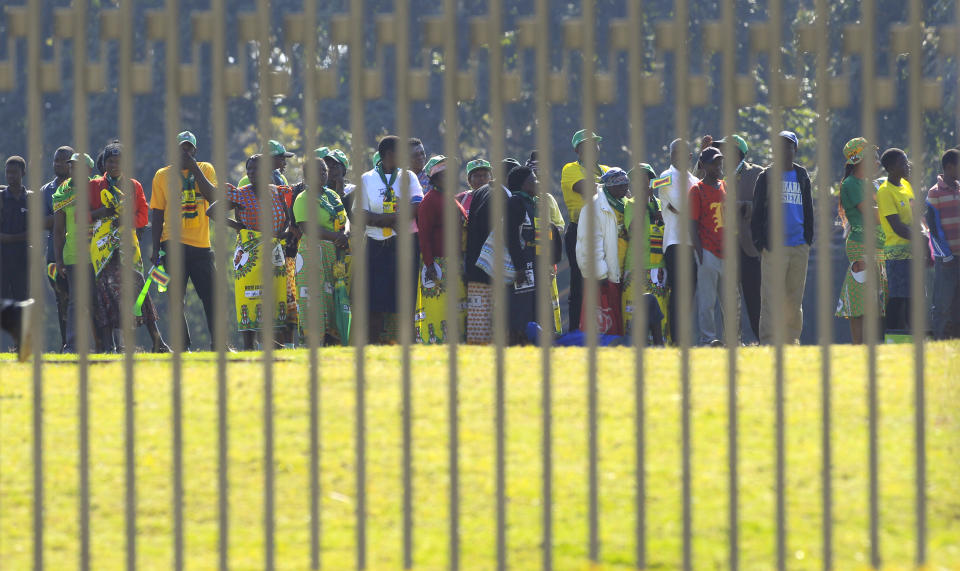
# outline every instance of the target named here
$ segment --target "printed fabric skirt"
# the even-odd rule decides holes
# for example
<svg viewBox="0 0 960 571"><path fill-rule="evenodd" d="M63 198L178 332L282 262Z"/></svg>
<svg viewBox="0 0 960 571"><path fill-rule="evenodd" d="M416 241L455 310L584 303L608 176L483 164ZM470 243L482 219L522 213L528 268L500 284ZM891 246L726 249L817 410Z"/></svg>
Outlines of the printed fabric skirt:
<svg viewBox="0 0 960 571"><path fill-rule="evenodd" d="M121 328L121 279L124 272L120 255L116 252L101 270L95 281L95 297L97 306L93 316L95 325L101 329L106 328L117 329ZM147 323L155 323L158 319L158 313L148 292L142 307L142 316L135 316L135 326L139 327ZM135 269L131 273L133 280L134 299L146 283L141 273ZM132 306L128 311L133 311Z"/></svg>
<svg viewBox="0 0 960 571"><path fill-rule="evenodd" d="M285 258L286 266L286 300L287 306L286 313L288 326L297 327L299 322L298 297L298 293L296 285L296 258L292 257Z"/></svg>
<svg viewBox="0 0 960 571"><path fill-rule="evenodd" d="M346 328L346 335L342 335L337 320L337 312L342 310L337 304L336 293L338 286L341 290L341 297L347 296L347 277L349 273L350 255L345 256L344 261L338 261L337 250L333 243L325 240L319 242L319 291L312 297L309 288L309 269L306 262L309 258L305 238L299 244L296 266L296 289L298 296L299 327L301 335L306 337L310 324L308 312L313 311L317 316L317 331L322 332L317 344L323 345L325 338L329 336L343 344L349 343L349 324ZM347 297L347 314L349 314L349 297Z"/></svg>
<svg viewBox="0 0 960 571"><path fill-rule="evenodd" d="M662 314L661 327L665 342L668 342L669 330L667 326L667 312L669 293L669 289L666 285L665 268L652 268L644 272L646 280L644 292L653 295ZM623 306L624 334L630 336L632 332L635 305L632 287L632 280L633 272L627 272L624 279L622 300Z"/></svg>
<svg viewBox="0 0 960 571"><path fill-rule="evenodd" d="M865 253L864 243L853 241L848 238L846 242L846 251L849 263L842 284L836 311L836 317L849 318L862 317L866 311L867 292L866 273L863 273L863 282L857 280L852 271L853 264L864 259ZM879 315L884 316L889 292L887 280L887 275L882 248L876 251L877 274L879 279L878 290Z"/></svg>
<svg viewBox="0 0 960 571"><path fill-rule="evenodd" d="M446 312L446 306L448 294L446 279L448 268L447 259L443 257L436 257L433 262L438 271L438 280L425 285L425 267L421 265L420 274L418 281L417 302L415 321L416 343L428 345L443 344L448 341L449 328ZM455 317L458 321L458 329L461 340L465 331L466 317L466 290L461 276L457 281L457 312Z"/></svg>
<svg viewBox="0 0 960 571"><path fill-rule="evenodd" d="M466 340L468 344L485 345L491 343L492 339L493 295L493 287L489 284L471 281L467 285L467 307L466 330Z"/></svg>
<svg viewBox="0 0 960 571"><path fill-rule="evenodd" d="M271 318L276 326L284 326L287 321L287 268L282 241L274 239L268 260L262 260L260 233L252 230L240 230L233 260L236 314L238 331L255 331L261 329L266 318ZM268 309L263 308L262 272L265 263L270 264L273 283L272 300L267 300Z"/></svg>

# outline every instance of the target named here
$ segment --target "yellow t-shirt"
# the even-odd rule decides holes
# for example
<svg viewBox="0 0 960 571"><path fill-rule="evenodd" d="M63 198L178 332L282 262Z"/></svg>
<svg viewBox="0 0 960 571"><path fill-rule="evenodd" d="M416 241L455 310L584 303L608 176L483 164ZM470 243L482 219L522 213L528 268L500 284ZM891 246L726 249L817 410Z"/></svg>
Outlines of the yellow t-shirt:
<svg viewBox="0 0 960 571"><path fill-rule="evenodd" d="M557 202L550 192L544 194L547 197L549 205L551 222L558 227L561 232L564 230L565 224Z"/></svg>
<svg viewBox="0 0 960 571"><path fill-rule="evenodd" d="M901 179L899 187L886 180L879 188L877 194L877 201L881 227L886 235L885 248L907 245L911 242L896 234L887 220L888 215L897 215L902 222L908 226L912 224L912 201L914 197L912 187L908 181Z"/></svg>
<svg viewBox="0 0 960 571"><path fill-rule="evenodd" d="M200 248L210 248L209 227L209 219L206 213L208 204L199 191L195 182L187 189L182 177L188 174L186 170L180 171L180 179L172 184L181 189L180 201L171 201L167 199L168 177L173 167L167 166L157 171L152 182L151 209L164 210L165 221L161 236L161 242L169 239L170 222L174 216L180 216L182 224L181 242L187 245ZM215 188L218 184L214 168L210 163L200 162L199 167L207 179Z"/></svg>
<svg viewBox="0 0 960 571"><path fill-rule="evenodd" d="M578 162L574 161L566 164L563 168L561 174L561 188L563 197L567 207L571 223L576 223L579 219L580 212L584 204L584 197L573 191L574 184L585 178L584 170ZM603 165L599 165L602 174L608 171L610 167ZM595 175L594 181L599 183L599 175Z"/></svg>

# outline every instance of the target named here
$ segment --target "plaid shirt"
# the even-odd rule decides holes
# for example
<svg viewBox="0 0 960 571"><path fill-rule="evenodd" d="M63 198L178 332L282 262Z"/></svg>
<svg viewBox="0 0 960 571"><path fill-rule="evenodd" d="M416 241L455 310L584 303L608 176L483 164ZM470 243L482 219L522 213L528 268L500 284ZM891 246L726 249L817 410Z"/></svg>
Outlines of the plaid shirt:
<svg viewBox="0 0 960 571"><path fill-rule="evenodd" d="M244 208L237 210L237 218L250 230L259 231L258 220L259 205L255 187L251 184L238 188L227 184L226 197L229 201L240 205ZM272 200L273 230L274 236L284 230L287 220L287 198L291 193L290 187L271 185Z"/></svg>

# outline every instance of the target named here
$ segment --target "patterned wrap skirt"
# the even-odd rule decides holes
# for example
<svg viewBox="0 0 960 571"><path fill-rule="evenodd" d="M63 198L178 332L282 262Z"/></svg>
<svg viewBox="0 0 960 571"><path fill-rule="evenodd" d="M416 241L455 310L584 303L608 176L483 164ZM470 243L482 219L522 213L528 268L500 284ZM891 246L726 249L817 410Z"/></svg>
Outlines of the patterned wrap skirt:
<svg viewBox="0 0 960 571"><path fill-rule="evenodd" d="M95 281L95 298L97 306L93 316L95 325L101 329L106 328L117 329L121 328L121 284L123 272L121 257L117 251L101 270ZM154 323L158 321L158 313L148 292L142 307L142 317L135 316L135 326L139 327L147 323ZM146 282L139 270L133 269L130 275L133 279L134 298L138 295ZM128 311L133 311L132 306Z"/></svg>
<svg viewBox="0 0 960 571"><path fill-rule="evenodd" d="M446 257L435 257L434 262L439 268L438 276L443 276L429 287L424 286L424 269L421 265L417 291L417 304L415 316L415 343L428 345L443 344L448 341L449 330L446 309L447 298L449 294L446 280L448 265ZM460 273L457 278L457 312L454 317L458 320L457 330L461 341L465 332L466 316L466 290Z"/></svg>
<svg viewBox="0 0 960 571"><path fill-rule="evenodd" d="M336 309L334 290L336 282L337 252L336 246L332 242L324 240L319 242L319 292L310 292L309 287L309 278L307 261L309 257L305 240L301 240L298 251L296 270L296 289L298 298L299 328L301 336L305 336L310 325L308 311L314 311L318 317L317 330L324 333L317 341L322 346L327 335L341 342L350 341L341 339L335 316ZM348 276L350 256L346 255L341 267Z"/></svg>
<svg viewBox="0 0 960 571"><path fill-rule="evenodd" d="M282 241L274 239L266 260L262 259L261 242L261 233L250 230L240 230L232 263L234 274L235 302L238 331L251 331L260 330L268 319L272 319L275 327L285 326L287 319L287 267ZM262 275L264 264L270 264L273 283L272 300L263 300ZM262 306L267 302L267 308Z"/></svg>
<svg viewBox="0 0 960 571"><path fill-rule="evenodd" d="M836 311L836 317L849 318L862 317L866 312L867 290L866 278L864 273L864 282L860 282L854 277L852 269L855 262L863 260L865 255L865 247L863 243L848 239L846 241L846 251L849 262L842 285ZM876 252L877 273L879 281L878 286L878 295L879 315L884 315L889 292L883 251L879 248Z"/></svg>
<svg viewBox="0 0 960 571"><path fill-rule="evenodd" d="M652 268L643 272L645 279L644 293L654 296L662 314L661 327L665 342L669 342L669 328L667 324L667 312L669 293L669 289L666 285L665 268ZM632 284L634 272L627 271L624 280L622 301L623 305L624 335L632 335L635 302L634 301Z"/></svg>
<svg viewBox="0 0 960 571"><path fill-rule="evenodd" d="M493 287L489 284L470 281L467 285L467 311L466 340L468 344L486 345L492 342L493 296Z"/></svg>

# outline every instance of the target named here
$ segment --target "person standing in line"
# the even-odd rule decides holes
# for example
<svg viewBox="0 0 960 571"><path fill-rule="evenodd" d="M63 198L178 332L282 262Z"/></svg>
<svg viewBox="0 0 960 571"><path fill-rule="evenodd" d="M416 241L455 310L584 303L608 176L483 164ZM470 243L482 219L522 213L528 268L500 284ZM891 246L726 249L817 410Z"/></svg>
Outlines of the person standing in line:
<svg viewBox="0 0 960 571"><path fill-rule="evenodd" d="M932 303L930 309L930 324L934 339L938 340L960 337L960 246L960 162L960 150L950 149L943 154L941 160L942 173L938 178L937 184L930 189L927 198L927 222L930 229L930 238L935 258L935 272Z"/></svg>
<svg viewBox="0 0 960 571"><path fill-rule="evenodd" d="M679 268L680 248L690 244L690 235L682 235L680 215L683 197L689 195L689 190L699 182L698 178L680 168L681 160L686 156L688 167L695 166L688 142L682 139L676 139L670 143L671 166L662 173L658 182L664 185L661 190L662 214L664 225L663 243L666 274L666 286L669 291L669 296L667 314L670 336L674 344L680 345L679 313L678 309L680 285ZM696 294L697 267L692 255L690 273L692 281L690 289L691 302Z"/></svg>
<svg viewBox="0 0 960 571"><path fill-rule="evenodd" d="M397 153L401 151L399 137L389 135L380 140L378 147L379 161L375 168L362 175L354 205L355 211L363 209L366 213L366 226L364 231L367 238L366 253L367 275L368 283L369 343L390 342L395 341L396 331L384 332L389 319L395 322L398 306L397 263L406 263L405 259L398 258L397 231L411 231L399 228L397 205L401 199L419 203L423 196L422 188L415 174L398 167Z"/></svg>
<svg viewBox="0 0 960 571"><path fill-rule="evenodd" d="M163 264L171 276L182 275L181 285L185 308L187 280L191 282L202 303L212 346L214 331L214 291L216 275L213 252L211 248L208 208L216 199L217 178L213 166L209 163L196 161L197 139L193 133L185 131L176 136L180 153L177 159L179 170L169 165L158 170L153 178L151 202L152 242L151 262L156 266ZM170 226L165 222L178 219L181 223L182 267L172 269L163 253L169 248ZM180 182L180 194L168 197L169 178L178 175ZM184 311L183 325L185 349L189 350L192 344Z"/></svg>
<svg viewBox="0 0 960 571"><path fill-rule="evenodd" d="M48 231L46 249L47 271L48 281L55 296L57 306L58 322L61 337L60 350L66 345L66 339L67 303L69 298L68 287L66 276L61 275L56 272L56 260L53 240L54 234L53 230L54 222L53 196L60 185L70 177L70 160L74 152L70 146L62 146L54 152L53 161L54 179L48 182L41 188L40 192L43 199L45 214L45 227Z"/></svg>
<svg viewBox="0 0 960 571"><path fill-rule="evenodd" d="M814 237L814 219L811 181L805 168L795 162L799 138L791 131L781 131L778 139L782 147L781 182L769 182L774 167L767 167L758 177L753 202L753 214L751 220L751 231L755 247L761 252L761 271L763 276L761 290L760 343L768 345L774 342L774 320L786 319L786 343L798 345L803 326L803 314L802 305L810 250ZM770 207L769 188L778 188L782 194L783 228L783 262L780 274L775 271L774 253L771 249L770 228ZM777 288L784 292L784 306L779 308L773 306L773 292Z"/></svg>
<svg viewBox="0 0 960 571"><path fill-rule="evenodd" d="M465 312L459 311L453 316L446 315L446 300L448 295L457 295L458 303L463 308L466 294L463 282L463 273L460 241L463 225L467 217L466 212L452 194L445 189L445 172L448 166L446 158L441 155L430 158L425 168L429 175L431 190L426 193L418 211L418 236L423 263L417 274L418 282L418 298L416 322L417 342L424 344L442 344L452 342L448 337L448 321L456 318L459 323L458 330L462 336L465 331ZM445 222L443 213L445 200L453 201L457 210L456 235L457 239L454 244L446 245L443 239ZM447 272L454 272L456 285L453 291L448 291Z"/></svg>
<svg viewBox="0 0 960 571"><path fill-rule="evenodd" d="M689 198L691 223L690 230L697 266L697 286L696 295L700 333L699 344L710 346L723 346L715 316L722 285L721 280L724 269L723 250L725 184L723 180L723 155L716 147L708 147L701 153L699 164L705 177L690 189ZM725 316L722 302L720 308L724 321L724 327L730 327L733 316Z"/></svg>
<svg viewBox="0 0 960 571"><path fill-rule="evenodd" d="M284 145L278 141L274 140L269 140L267 144L267 149L271 158L272 174L272 184L279 186L289 186L285 173L288 159L294 157L294 153L287 151ZM248 186L251 182L249 177L246 173L237 184L237 188Z"/></svg>
<svg viewBox="0 0 960 571"><path fill-rule="evenodd" d="M121 212L124 207L121 161L122 147L117 140L105 146L102 152L104 175L89 181L90 209L96 211L106 209L105 215L95 221L91 231L90 253L95 275L95 303L94 322L106 344L104 348L107 352L122 351L125 344L135 344L134 339L122 339L122 312L131 310L122 307L121 282L132 278L134 292L141 291L145 283L142 273L143 267L139 242L149 220L149 208L140 182L132 178L128 178L133 195L133 208L132 251L124 251L121 234L132 230L121 226ZM158 330L159 316L148 292L141 307L141 315L135 317L135 326L145 326L152 340L152 352L157 353L171 352ZM132 264L130 273L125 268L125 264Z"/></svg>
<svg viewBox="0 0 960 571"><path fill-rule="evenodd" d="M569 325L571 330L578 328L581 318L581 310L583 302L583 275L576 257L576 249L578 225L581 210L588 199L592 200L597 191L597 185L601 176L609 170L608 166L599 164L600 143L602 138L594 133L588 134L586 130L580 130L573 134L571 144L577 155L577 160L564 165L561 172L561 190L568 212L569 219L564 236L564 247L570 268L570 280L568 302ZM583 165L587 152L587 144L594 147L594 165Z"/></svg>
<svg viewBox="0 0 960 571"><path fill-rule="evenodd" d="M739 162L735 170L737 211L737 225L739 252L738 268L741 299L746 308L753 335L759 340L759 330L761 290L761 281L762 277L760 255L753 242L751 233L752 203L756 182L763 168L746 160L749 147L745 139L736 134L715 142L716 146L728 154L736 152ZM721 145L731 145L726 148Z"/></svg>
<svg viewBox="0 0 960 571"><path fill-rule="evenodd" d="M347 173L350 169L350 162L346 154L341 149L333 149L326 147L321 147L315 150L315 158L323 160L327 167L328 174L326 187L332 190L338 194L345 209L349 213L352 207L354 185L348 184L345 178Z"/></svg>
<svg viewBox="0 0 960 571"><path fill-rule="evenodd" d="M890 148L881 155L881 163L888 175L887 180L878 188L877 199L881 225L885 235L884 256L889 287L889 299L887 303L885 326L886 331L905 330L910 327L909 307L910 303L911 230L914 196L912 187L907 179L911 170L911 165L905 152L897 148Z"/></svg>
<svg viewBox="0 0 960 571"><path fill-rule="evenodd" d="M625 199L624 221L629 241L624 261L624 275L622 291L624 328L624 335L645 334L653 345L660 346L664 345L666 298L665 274L663 259L663 224L660 201L653 191L652 182L658 178L652 166L647 163L639 163L628 175L647 189L647 200L642 202L643 194ZM634 327L634 312L639 302L647 305L647 327ZM641 260L641 266L632 267L632 248L647 244L647 256ZM632 284L634 279L642 280L644 292L638 301L634 298Z"/></svg>
<svg viewBox="0 0 960 571"><path fill-rule="evenodd" d="M6 186L0 186L0 298L21 301L29 298L28 254L30 247L28 241L27 226L29 198L33 193L23 185L26 172L26 161L18 156L10 156L5 163L5 176Z"/></svg>
<svg viewBox="0 0 960 571"><path fill-rule="evenodd" d="M849 319L852 342L860 345L864 340L863 317L869 304L876 304L880 316L884 316L887 293L887 281L883 255L885 237L879 222L874 188L868 178L867 162L863 159L869 154L874 155L876 147L871 146L864 138L858 137L848 142L844 147L845 171L840 190L840 217L846 222L847 232L845 247L849 263L841 289L836 316ZM878 297L868 301L866 284L867 268L865 261L865 218L872 216L876 222L874 238L876 242L876 268L878 279Z"/></svg>

